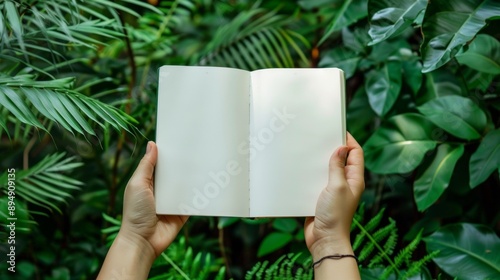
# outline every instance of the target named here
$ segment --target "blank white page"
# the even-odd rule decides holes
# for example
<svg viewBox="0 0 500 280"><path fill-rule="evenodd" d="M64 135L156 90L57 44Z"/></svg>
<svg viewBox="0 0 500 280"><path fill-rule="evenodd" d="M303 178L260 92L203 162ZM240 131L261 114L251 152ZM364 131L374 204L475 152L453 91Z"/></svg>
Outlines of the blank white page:
<svg viewBox="0 0 500 280"><path fill-rule="evenodd" d="M156 141L158 146L158 161L155 172L155 189L156 209L158 214L183 214L213 216L249 216L248 171L248 155L238 152L237 146L246 142L249 136L249 72L230 68L181 66L162 66L159 71L159 80Z"/></svg>
<svg viewBox="0 0 500 280"><path fill-rule="evenodd" d="M342 71L335 68L326 68L322 69L266 69L252 72L252 102L250 142L250 200L251 216L314 216L316 204L320 193L328 182L328 165L330 156L337 147L345 144L345 129L344 80Z"/></svg>

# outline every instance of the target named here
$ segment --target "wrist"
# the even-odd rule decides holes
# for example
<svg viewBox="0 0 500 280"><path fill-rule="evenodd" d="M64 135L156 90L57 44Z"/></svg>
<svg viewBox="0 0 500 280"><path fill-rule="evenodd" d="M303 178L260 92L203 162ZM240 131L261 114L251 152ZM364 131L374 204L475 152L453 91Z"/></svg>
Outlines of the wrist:
<svg viewBox="0 0 500 280"><path fill-rule="evenodd" d="M97 279L147 279L151 267L155 258L154 250L147 240L139 238L139 236L135 237L131 234L126 234L123 232L119 232L112 245L106 257Z"/></svg>
<svg viewBox="0 0 500 280"><path fill-rule="evenodd" d="M152 264L157 256L156 257L155 251L151 244L146 239L141 236L134 234L135 233L124 232L120 230L113 244L117 243L118 247L125 248L135 255L139 257L143 262L151 263Z"/></svg>
<svg viewBox="0 0 500 280"><path fill-rule="evenodd" d="M313 258L313 261L319 260L321 258L329 255L333 255L340 254L340 255L347 254L354 254L350 241L350 237L344 238L334 238L330 237L328 238L324 238L320 239L313 243L310 248L310 252Z"/></svg>

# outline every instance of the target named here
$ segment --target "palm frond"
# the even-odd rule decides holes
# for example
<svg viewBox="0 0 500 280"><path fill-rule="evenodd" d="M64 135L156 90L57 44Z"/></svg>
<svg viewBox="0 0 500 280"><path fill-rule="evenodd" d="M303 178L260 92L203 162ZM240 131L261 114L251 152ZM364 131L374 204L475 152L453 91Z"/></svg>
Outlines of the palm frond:
<svg viewBox="0 0 500 280"><path fill-rule="evenodd" d="M97 136L92 126L93 123L98 124L101 128L106 129L103 123L107 123L117 130L123 129L132 134L136 134L137 130L134 125L138 123L135 119L127 115L113 106L71 90L74 78L66 78L47 81L35 81L33 75L18 75L20 76L10 77L0 76L0 105L12 114L16 119L25 124L42 130L48 132L47 126L42 124L40 120L46 119L59 125L73 134L88 135ZM5 130L7 124L0 124Z"/></svg>
<svg viewBox="0 0 500 280"><path fill-rule="evenodd" d="M104 38L115 39L123 36L121 24L116 16L118 12L127 13L139 19L140 15L135 10L138 6L158 14L163 14L160 10L153 6L138 0L123 0L118 2L109 0L77 1L58 0L48 1L30 1L20 4L12 0L7 0L0 4L0 36L1 40L0 47L0 59L20 62L29 67L39 70L33 60L41 60L48 64L47 59L40 59L45 56L52 57L52 63L57 63L60 55L58 49L65 48L83 47L93 49L106 44ZM19 54L23 54L21 59Z"/></svg>
<svg viewBox="0 0 500 280"><path fill-rule="evenodd" d="M60 153L47 156L39 162L27 170L18 171L15 176L15 195L28 202L45 208L49 210L55 210L60 212L59 203L65 203L67 199L72 197L71 192L78 189L83 183L60 173L70 171L84 164L82 163L75 163L73 157L65 158L65 153ZM6 171L0 177L2 184L2 190L6 193L8 185L6 185L8 174Z"/></svg>
<svg viewBox="0 0 500 280"><path fill-rule="evenodd" d="M228 66L230 67L251 70L275 67L294 67L293 52L298 56L304 64L308 62L303 52L301 47L308 44L301 35L286 29L289 20L283 16L279 15L277 11L267 11L262 8L255 8L247 11L243 11L230 22L217 30L199 60L198 65Z"/></svg>

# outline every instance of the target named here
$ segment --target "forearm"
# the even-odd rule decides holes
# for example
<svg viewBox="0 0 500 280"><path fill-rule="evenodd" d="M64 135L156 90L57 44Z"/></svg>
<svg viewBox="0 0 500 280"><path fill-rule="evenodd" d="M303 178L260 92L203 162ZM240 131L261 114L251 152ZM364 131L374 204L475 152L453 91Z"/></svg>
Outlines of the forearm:
<svg viewBox="0 0 500 280"><path fill-rule="evenodd" d="M147 279L151 267L156 257L152 247L144 241L130 239L118 234L106 256L105 260L97 279Z"/></svg>
<svg viewBox="0 0 500 280"><path fill-rule="evenodd" d="M359 271L356 259L348 257L337 259L324 259L319 264L315 265L314 270L315 279L318 280L327 279L332 280L336 279L349 280L355 280L360 279ZM326 256L333 255L354 255L351 244L349 240L343 240L339 241L322 243L315 247L312 253L313 261L317 261Z"/></svg>

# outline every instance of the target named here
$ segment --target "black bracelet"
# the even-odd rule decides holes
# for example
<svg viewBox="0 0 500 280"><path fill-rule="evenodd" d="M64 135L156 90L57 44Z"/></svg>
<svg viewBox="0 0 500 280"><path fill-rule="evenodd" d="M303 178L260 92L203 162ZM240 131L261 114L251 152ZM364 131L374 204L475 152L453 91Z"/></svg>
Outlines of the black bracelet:
<svg viewBox="0 0 500 280"><path fill-rule="evenodd" d="M347 254L345 255L335 254L337 255L330 255L323 257L317 261L312 264L312 267L314 267L319 264L324 260L327 259L332 259L336 260L341 259L346 257L350 257L355 259L357 264L359 263L358 258L354 255Z"/></svg>

